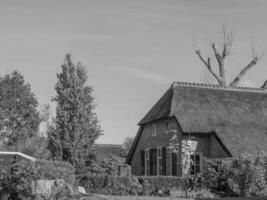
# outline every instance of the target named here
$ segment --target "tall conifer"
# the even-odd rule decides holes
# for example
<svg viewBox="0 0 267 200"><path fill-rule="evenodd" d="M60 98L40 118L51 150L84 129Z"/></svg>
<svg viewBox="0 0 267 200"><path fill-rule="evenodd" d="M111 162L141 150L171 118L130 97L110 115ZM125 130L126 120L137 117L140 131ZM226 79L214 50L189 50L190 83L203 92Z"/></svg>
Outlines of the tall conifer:
<svg viewBox="0 0 267 200"><path fill-rule="evenodd" d="M95 107L94 100L92 96L93 88L86 85L87 77L87 73L84 67L83 68L79 62L76 66L73 63L70 55L66 55L65 63L61 67L61 72L57 76L57 82L55 86L56 94L54 100L57 104L56 110L55 127L49 131L49 148L54 159L59 160L67 161L76 166L78 172L82 167L91 165L94 159L95 141L101 133L96 114L94 111Z"/></svg>

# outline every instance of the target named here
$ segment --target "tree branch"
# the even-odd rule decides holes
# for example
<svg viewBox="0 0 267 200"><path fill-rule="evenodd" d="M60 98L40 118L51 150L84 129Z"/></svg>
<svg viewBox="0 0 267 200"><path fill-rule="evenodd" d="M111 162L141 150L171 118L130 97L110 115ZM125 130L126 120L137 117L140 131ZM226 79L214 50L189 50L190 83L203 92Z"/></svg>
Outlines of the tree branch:
<svg viewBox="0 0 267 200"><path fill-rule="evenodd" d="M239 74L230 84L231 88L232 87L236 86L245 75L248 71L250 69L257 64L257 63L259 59L258 55L257 57L256 55L249 64L243 68Z"/></svg>
<svg viewBox="0 0 267 200"><path fill-rule="evenodd" d="M224 58L229 55L231 50L233 46L233 40L234 42L232 32L228 30L227 29L224 25L223 28L223 45L222 56L221 54L222 58Z"/></svg>
<svg viewBox="0 0 267 200"><path fill-rule="evenodd" d="M221 56L218 51L216 47L215 43L211 43L213 44L211 45L216 58L217 60L218 58L221 59Z"/></svg>
<svg viewBox="0 0 267 200"><path fill-rule="evenodd" d="M201 61L202 61L209 71L215 78L219 83L220 84L221 84L221 80L214 72L211 67L210 58L209 56L207 59L207 61L202 57L201 52L200 50L196 50L195 53L197 54Z"/></svg>
<svg viewBox="0 0 267 200"><path fill-rule="evenodd" d="M219 68L219 72L221 83L221 85L226 85L225 74L224 61L225 57L221 56L216 47L215 43L213 43L212 46L213 51L215 56L218 63Z"/></svg>

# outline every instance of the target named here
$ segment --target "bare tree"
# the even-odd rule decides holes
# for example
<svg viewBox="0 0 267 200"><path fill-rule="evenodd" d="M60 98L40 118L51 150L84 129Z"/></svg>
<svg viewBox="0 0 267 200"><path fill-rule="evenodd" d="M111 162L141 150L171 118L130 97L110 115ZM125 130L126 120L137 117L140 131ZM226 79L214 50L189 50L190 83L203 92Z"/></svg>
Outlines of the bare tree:
<svg viewBox="0 0 267 200"><path fill-rule="evenodd" d="M260 55L258 51L257 51L253 40L252 46L251 51L252 49L252 58L251 60L240 72L230 83L227 83L226 79L225 68L225 61L227 57L231 52L233 45L234 41L232 32L228 30L223 25L222 32L222 47L219 51L219 49L214 41L211 45L212 51L217 62L218 66L218 73L216 73L213 69L211 65L211 57L204 58L200 49L195 49L195 52L199 58L206 67L213 77L215 78L219 85L224 86L229 86L233 87L238 85L241 80L251 68L255 66L258 62L262 56L262 54Z"/></svg>

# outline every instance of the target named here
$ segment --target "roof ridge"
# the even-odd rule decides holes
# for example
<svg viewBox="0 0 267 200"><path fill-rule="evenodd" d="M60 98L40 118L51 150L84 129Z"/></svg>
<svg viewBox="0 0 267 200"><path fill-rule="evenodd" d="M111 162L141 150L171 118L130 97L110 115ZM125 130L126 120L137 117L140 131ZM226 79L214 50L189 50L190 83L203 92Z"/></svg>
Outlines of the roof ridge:
<svg viewBox="0 0 267 200"><path fill-rule="evenodd" d="M193 87L206 88L215 89L230 90L245 91L262 92L266 92L266 89L262 88L250 87L234 86L236 87L228 86L222 86L214 84L201 83L191 82L185 82L177 81L172 84L172 87L181 86Z"/></svg>

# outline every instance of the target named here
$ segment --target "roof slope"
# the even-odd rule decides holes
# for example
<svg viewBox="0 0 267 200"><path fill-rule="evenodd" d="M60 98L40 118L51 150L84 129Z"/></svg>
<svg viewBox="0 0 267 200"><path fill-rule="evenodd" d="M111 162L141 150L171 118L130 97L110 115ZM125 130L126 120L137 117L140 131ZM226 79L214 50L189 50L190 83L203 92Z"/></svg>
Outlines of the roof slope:
<svg viewBox="0 0 267 200"><path fill-rule="evenodd" d="M184 83L176 82L172 86L158 102L167 102L167 106L157 106L157 104L153 107L139 124L141 125L150 121L156 120L158 116L162 117L175 116L184 132L216 132L218 136L230 152L235 156L245 152L254 153L261 151L267 152L267 93L264 89L244 88L239 87L233 88L225 87L221 87L213 85Z"/></svg>
<svg viewBox="0 0 267 200"><path fill-rule="evenodd" d="M168 116L170 113L171 105L172 101L173 93L172 87L171 86L159 100L152 108L147 114L139 123L139 125L143 124L150 121L155 120Z"/></svg>
<svg viewBox="0 0 267 200"><path fill-rule="evenodd" d="M99 161L111 159L114 159L120 163L124 163L125 159L126 153L122 146L121 145L107 144L97 144L96 153L97 158Z"/></svg>

